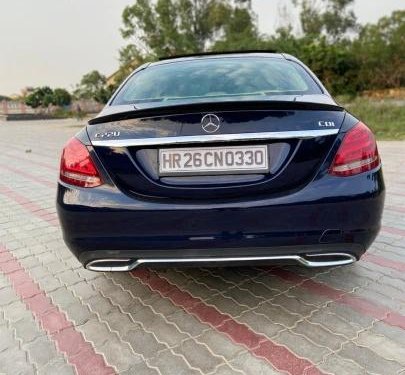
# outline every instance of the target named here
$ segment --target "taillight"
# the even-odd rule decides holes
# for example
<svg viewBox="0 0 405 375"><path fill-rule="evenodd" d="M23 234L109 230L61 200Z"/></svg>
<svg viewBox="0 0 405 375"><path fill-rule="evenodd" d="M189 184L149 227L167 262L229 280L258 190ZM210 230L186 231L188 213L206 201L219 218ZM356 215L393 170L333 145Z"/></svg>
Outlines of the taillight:
<svg viewBox="0 0 405 375"><path fill-rule="evenodd" d="M366 125L360 122L345 135L332 164L330 168L329 173L335 176L339 176L343 177L357 175L357 174L372 170L380 165L380 159L375 138L372 132Z"/></svg>
<svg viewBox="0 0 405 375"><path fill-rule="evenodd" d="M62 153L60 168L60 180L66 183L82 187L95 187L101 185L102 183L99 173L85 145L82 144L77 138L72 137L65 146Z"/></svg>

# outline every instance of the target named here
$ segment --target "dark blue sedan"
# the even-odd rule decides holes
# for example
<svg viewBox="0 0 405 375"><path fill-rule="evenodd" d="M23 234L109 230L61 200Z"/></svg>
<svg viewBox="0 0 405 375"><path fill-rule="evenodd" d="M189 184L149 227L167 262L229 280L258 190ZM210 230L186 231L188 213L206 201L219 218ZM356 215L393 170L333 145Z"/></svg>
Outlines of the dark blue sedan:
<svg viewBox="0 0 405 375"><path fill-rule="evenodd" d="M143 65L131 74L116 92L99 115L66 144L62 154L57 199L57 208L66 244L86 268L97 271L127 271L143 265L175 266L184 265L196 266L295 263L310 267L344 265L358 260L375 239L380 228L385 192L381 163L374 136L368 127L336 103L315 75L301 62L289 54L252 53L214 54L173 58Z"/></svg>

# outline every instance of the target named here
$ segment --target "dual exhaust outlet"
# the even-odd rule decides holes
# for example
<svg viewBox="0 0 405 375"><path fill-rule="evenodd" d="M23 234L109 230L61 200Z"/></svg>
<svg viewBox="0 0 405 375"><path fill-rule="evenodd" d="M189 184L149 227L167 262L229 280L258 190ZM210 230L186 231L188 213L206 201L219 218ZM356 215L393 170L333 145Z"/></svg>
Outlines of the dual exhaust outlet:
<svg viewBox="0 0 405 375"><path fill-rule="evenodd" d="M178 258L161 258L135 259L101 259L93 260L86 264L87 269L93 271L105 272L118 271L124 272L133 270L140 266L166 265L181 264L200 266L211 264L235 264L242 263L247 264L251 262L256 263L271 261L284 261L299 264L309 268L322 267L329 267L346 265L351 264L357 261L356 257L347 253L324 253L320 254L290 255L259 256L253 257L222 257Z"/></svg>

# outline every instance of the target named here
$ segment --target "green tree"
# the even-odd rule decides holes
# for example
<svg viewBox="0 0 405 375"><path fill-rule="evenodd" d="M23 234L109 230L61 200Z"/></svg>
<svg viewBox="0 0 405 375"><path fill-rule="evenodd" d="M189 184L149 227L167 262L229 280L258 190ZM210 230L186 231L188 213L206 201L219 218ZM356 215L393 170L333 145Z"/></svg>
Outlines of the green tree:
<svg viewBox="0 0 405 375"><path fill-rule="evenodd" d="M252 9L251 0L134 0L134 4L124 9L122 35L129 43L120 52L121 69L116 78L117 85L132 71L143 62L155 60L159 56L194 53L212 50L217 51L252 49L275 50L295 55L309 65L333 94L352 94L367 89L405 86L405 11L396 11L391 16L382 18L375 24L359 27L352 7L355 0L291 0L298 7L302 34L295 34L291 25L279 29L272 36L260 35L257 26L257 19Z"/></svg>
<svg viewBox="0 0 405 375"><path fill-rule="evenodd" d="M47 107L48 105L52 104L53 95L53 91L50 87L46 86L37 88L30 94L25 98L25 103L33 108L43 107Z"/></svg>
<svg viewBox="0 0 405 375"><path fill-rule="evenodd" d="M119 57L120 66L119 70L115 73L112 84L110 84L109 90L111 93L117 89L120 84L124 81L127 76L131 73L138 67L144 63L153 60L151 57L144 57L139 54L139 52L135 46L131 44L129 44L120 51L120 59Z"/></svg>
<svg viewBox="0 0 405 375"><path fill-rule="evenodd" d="M99 72L94 70L83 76L79 84L75 90L74 94L77 98L84 99L93 99L100 103L106 103L111 95L111 89L106 86L106 77Z"/></svg>
<svg viewBox="0 0 405 375"><path fill-rule="evenodd" d="M358 38L353 44L353 54L355 54L361 67L358 79L364 83L363 88L385 88L405 86L405 10L395 11L389 16L383 17L375 24L368 24L363 27Z"/></svg>
<svg viewBox="0 0 405 375"><path fill-rule="evenodd" d="M254 15L251 9L251 0L158 0L154 1L136 0L134 4L126 7L123 13L123 25L121 32L124 38L131 41L130 45L121 50L121 60L126 60L129 54L134 59L142 61L149 57L153 59L157 57L200 52L210 49L216 42L228 40L232 43L239 39L236 35L243 36L244 44L248 45L247 40L257 39L257 33Z"/></svg>
<svg viewBox="0 0 405 375"><path fill-rule="evenodd" d="M70 93L66 90L62 88L57 88L53 90L52 104L53 104L61 107L70 105L72 99Z"/></svg>
<svg viewBox="0 0 405 375"><path fill-rule="evenodd" d="M265 40L264 44L263 42L264 49L273 50L291 54L298 57L302 56L303 46L309 43L313 40L312 37L305 36L301 37L294 36L292 25L280 28L276 30L275 34Z"/></svg>
<svg viewBox="0 0 405 375"><path fill-rule="evenodd" d="M276 50L296 56L309 66L325 85L330 92L334 94L340 94L342 93L354 95L359 89L359 81L357 77L359 70L359 63L355 54L353 54L352 44L350 40L343 40L332 43L324 36L319 36L315 38L311 35L305 35L297 37L292 33L292 29L287 27L277 30L276 34L267 40L267 48Z"/></svg>
<svg viewBox="0 0 405 375"><path fill-rule="evenodd" d="M349 33L357 30L357 19L352 9L349 8L354 4L354 0L293 0L294 4L300 8L300 21L302 30L305 35L309 35L316 37L323 35L327 37L330 41L335 42L345 38Z"/></svg>
<svg viewBox="0 0 405 375"><path fill-rule="evenodd" d="M359 69L359 63L356 57L352 52L351 43L345 40L333 43L329 43L324 36L317 40L313 40L303 45L301 58L314 72L322 81L328 89L334 94L339 94L343 93L347 94L354 95L359 91L359 82L357 78Z"/></svg>
<svg viewBox="0 0 405 375"><path fill-rule="evenodd" d="M224 51L229 50L233 51L240 50L250 50L261 49L263 46L263 42L259 34L256 22L256 18L249 7L235 7L230 10L229 18L223 27L223 36L220 40L216 41L212 48L213 50L220 51Z"/></svg>

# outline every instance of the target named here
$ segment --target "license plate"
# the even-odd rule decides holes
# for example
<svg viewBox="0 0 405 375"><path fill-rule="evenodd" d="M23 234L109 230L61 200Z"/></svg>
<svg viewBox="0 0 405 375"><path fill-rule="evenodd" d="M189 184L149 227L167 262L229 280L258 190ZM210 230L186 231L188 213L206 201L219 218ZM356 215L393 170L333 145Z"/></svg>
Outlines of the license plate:
<svg viewBox="0 0 405 375"><path fill-rule="evenodd" d="M162 149L159 150L159 175L202 174L220 174L267 172L269 168L268 149L266 145L258 146L243 146L221 147Z"/></svg>

